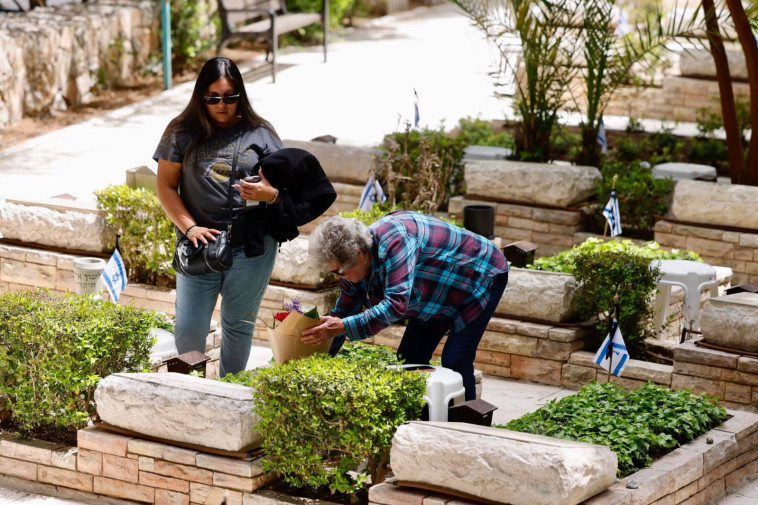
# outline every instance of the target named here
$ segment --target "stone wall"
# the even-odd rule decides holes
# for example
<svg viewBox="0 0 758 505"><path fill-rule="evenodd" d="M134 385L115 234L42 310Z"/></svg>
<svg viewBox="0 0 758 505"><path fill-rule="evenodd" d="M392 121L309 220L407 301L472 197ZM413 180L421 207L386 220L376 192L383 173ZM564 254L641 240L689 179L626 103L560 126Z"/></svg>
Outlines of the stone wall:
<svg viewBox="0 0 758 505"><path fill-rule="evenodd" d="M252 493L273 480L273 476L263 472L259 459L240 459L215 455L112 433L98 428L87 428L78 432L78 448L36 440L17 440L10 437L0 438L0 474L5 478L16 479L56 486L51 494L58 496L67 491L79 491L78 497L91 499L97 494L107 504L110 497L158 505L222 505L257 505L263 503Z"/></svg>
<svg viewBox="0 0 758 505"><path fill-rule="evenodd" d="M758 416L750 413L733 411L729 413L734 416L721 425L663 457L653 462L651 466L626 477L601 493L583 502L582 505L680 505L713 504L754 476L758 470ZM452 496L443 493L384 483L371 488L369 494L369 505L417 505L454 503L458 505L476 505L477 501ZM631 490L626 484L635 480L637 487ZM433 465L435 461L431 460L427 463Z"/></svg>
<svg viewBox="0 0 758 505"><path fill-rule="evenodd" d="M0 129L27 116L43 116L54 111L86 103L92 99L92 89L97 85L125 86L135 84L135 79L146 70L150 53L156 48L158 42L154 28L158 19L158 2L151 0L101 0L84 3L34 9L26 13L0 13Z"/></svg>
<svg viewBox="0 0 758 505"><path fill-rule="evenodd" d="M736 285L747 282L758 283L758 232L738 231L725 230L710 226L707 227L662 220L655 223L655 239L664 249L689 249L698 253L701 257L702 261L711 265L725 266L731 268L733 272L731 284Z"/></svg>
<svg viewBox="0 0 758 505"><path fill-rule="evenodd" d="M672 381L672 389L688 389L697 393L704 393L721 398L720 403L725 406L744 409L758 409L758 358L699 347L692 343L686 343L679 346L674 352L675 363L673 368Z"/></svg>
<svg viewBox="0 0 758 505"><path fill-rule="evenodd" d="M535 252L535 257L548 256L573 247L574 243L574 234L582 230L582 217L580 211L568 209L552 209L526 204L502 203L480 200L474 200L459 196L451 198L448 207L448 213L462 223L464 214L464 207L470 205L489 205L495 207L495 236L501 238L503 247L509 243L523 240L533 243L538 246Z"/></svg>

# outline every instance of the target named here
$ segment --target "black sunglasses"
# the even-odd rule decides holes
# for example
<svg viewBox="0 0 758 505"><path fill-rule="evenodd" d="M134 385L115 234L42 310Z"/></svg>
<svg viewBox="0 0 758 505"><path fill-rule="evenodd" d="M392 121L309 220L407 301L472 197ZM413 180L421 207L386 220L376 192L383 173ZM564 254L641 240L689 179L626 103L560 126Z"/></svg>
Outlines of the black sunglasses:
<svg viewBox="0 0 758 505"><path fill-rule="evenodd" d="M219 104L222 100L226 104L234 104L238 102L240 97L240 93L235 95L219 96L203 96L203 99L206 104L214 105Z"/></svg>

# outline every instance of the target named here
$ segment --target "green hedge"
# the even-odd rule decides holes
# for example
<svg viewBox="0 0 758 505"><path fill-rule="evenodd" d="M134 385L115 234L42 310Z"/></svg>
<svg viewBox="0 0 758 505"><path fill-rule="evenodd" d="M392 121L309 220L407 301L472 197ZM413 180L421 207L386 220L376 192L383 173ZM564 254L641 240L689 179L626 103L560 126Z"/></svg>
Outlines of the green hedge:
<svg viewBox="0 0 758 505"><path fill-rule="evenodd" d="M148 370L150 352L154 342L149 333L152 328L171 328L157 313L116 305L110 302L70 294L60 295L41 289L27 291L11 292L0 295L0 410L9 410L13 419L24 433L30 433L37 429L48 428L64 431L74 431L85 426L88 420L95 412L94 391L100 379L116 372L138 372Z"/></svg>
<svg viewBox="0 0 758 505"><path fill-rule="evenodd" d="M359 359L351 359L348 352L343 359L320 354L278 365L225 377L224 381L244 384L255 388L256 414L261 418L255 429L262 434L265 456L262 463L264 470L279 473L289 485L317 490L327 489L332 493L350 494L362 490L370 475L372 483L382 482L387 465L392 438L398 426L410 420L418 419L424 402L423 397L426 387L426 377L422 374L389 369L377 364L389 358L358 350L350 353L360 355ZM359 470L361 463L366 463L368 470Z"/></svg>
<svg viewBox="0 0 758 505"><path fill-rule="evenodd" d="M673 450L723 422L727 416L725 409L715 404L715 399L693 394L685 390L673 391L665 387L649 383L630 392L625 392L618 385L609 383L592 383L584 387L576 394L557 401L553 400L538 410L499 427L511 430L607 446L616 453L619 462L618 475L623 477L650 465L653 459Z"/></svg>
<svg viewBox="0 0 758 505"><path fill-rule="evenodd" d="M175 275L171 265L175 241L174 225L166 215L155 193L143 188L133 189L125 185L110 185L106 189L95 192L98 208L106 212L106 222L121 234L120 249L127 269L129 281L154 285L175 285Z"/></svg>

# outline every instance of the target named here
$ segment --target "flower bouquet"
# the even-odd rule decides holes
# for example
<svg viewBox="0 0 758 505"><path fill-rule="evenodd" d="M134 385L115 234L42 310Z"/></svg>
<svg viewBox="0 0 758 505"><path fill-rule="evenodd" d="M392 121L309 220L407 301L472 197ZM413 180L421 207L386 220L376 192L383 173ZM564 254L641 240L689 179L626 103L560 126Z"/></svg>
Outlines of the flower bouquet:
<svg viewBox="0 0 758 505"><path fill-rule="evenodd" d="M302 332L306 329L320 324L319 314L315 307L305 312L298 299L294 297L291 304L285 302L284 307L287 311L275 313L275 326L267 329L270 344L275 361L280 364L285 363L289 360L309 356L317 352L328 352L332 339L328 340L317 346L307 344L301 341Z"/></svg>

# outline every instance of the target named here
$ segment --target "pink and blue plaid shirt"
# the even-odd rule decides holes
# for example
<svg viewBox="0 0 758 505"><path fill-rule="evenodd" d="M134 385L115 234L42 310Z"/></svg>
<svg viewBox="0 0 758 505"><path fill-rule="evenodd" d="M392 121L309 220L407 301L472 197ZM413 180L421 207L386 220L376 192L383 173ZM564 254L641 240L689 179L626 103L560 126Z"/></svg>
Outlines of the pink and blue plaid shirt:
<svg viewBox="0 0 758 505"><path fill-rule="evenodd" d="M360 340L375 334L392 323L410 318L416 318L434 325L449 326L452 320L453 331L460 331L483 311L489 300L489 290L495 276L508 271L508 265L504 256L490 241L479 235L418 212L401 211L389 214L369 227L373 236L372 265L370 276L356 283L341 279L339 297L331 315L343 318L349 340Z"/></svg>

